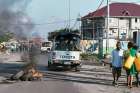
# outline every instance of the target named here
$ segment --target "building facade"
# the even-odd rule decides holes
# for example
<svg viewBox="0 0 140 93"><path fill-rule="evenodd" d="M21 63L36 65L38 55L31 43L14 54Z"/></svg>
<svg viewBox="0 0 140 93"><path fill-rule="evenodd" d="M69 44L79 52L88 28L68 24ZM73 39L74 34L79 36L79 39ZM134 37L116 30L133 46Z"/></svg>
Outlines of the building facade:
<svg viewBox="0 0 140 93"><path fill-rule="evenodd" d="M109 18L107 18L107 6L106 6L85 16L81 18L82 23L81 27L82 31L82 36L84 40L97 40L99 41L100 39L104 40L98 43L101 44L102 42L103 46L101 47L107 47L106 39L107 40L108 38L110 45L109 43L108 47L112 47L115 45L112 45L115 40L119 40L123 41L132 40L136 43L138 43L138 33L140 29L140 14L139 9L140 11L140 5L136 4L128 3L113 3L109 5L110 9L108 10L110 11ZM107 30L107 22L108 22L109 30Z"/></svg>

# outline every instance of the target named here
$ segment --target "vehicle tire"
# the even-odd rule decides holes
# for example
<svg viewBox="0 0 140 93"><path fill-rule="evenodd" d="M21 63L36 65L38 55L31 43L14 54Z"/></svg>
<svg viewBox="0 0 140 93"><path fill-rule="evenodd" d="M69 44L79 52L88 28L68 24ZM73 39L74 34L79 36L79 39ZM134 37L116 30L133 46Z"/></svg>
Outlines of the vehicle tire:
<svg viewBox="0 0 140 93"><path fill-rule="evenodd" d="M48 63L48 68L51 67L51 64L49 60Z"/></svg>
<svg viewBox="0 0 140 93"><path fill-rule="evenodd" d="M40 53L41 54L43 54L41 50Z"/></svg>
<svg viewBox="0 0 140 93"><path fill-rule="evenodd" d="M67 70L71 70L73 68L70 66L64 66L64 69Z"/></svg>
<svg viewBox="0 0 140 93"><path fill-rule="evenodd" d="M52 70L52 65L50 64L48 64L47 68L48 70Z"/></svg>
<svg viewBox="0 0 140 93"><path fill-rule="evenodd" d="M81 65L77 65L75 68L76 73L77 72L80 71L81 67Z"/></svg>

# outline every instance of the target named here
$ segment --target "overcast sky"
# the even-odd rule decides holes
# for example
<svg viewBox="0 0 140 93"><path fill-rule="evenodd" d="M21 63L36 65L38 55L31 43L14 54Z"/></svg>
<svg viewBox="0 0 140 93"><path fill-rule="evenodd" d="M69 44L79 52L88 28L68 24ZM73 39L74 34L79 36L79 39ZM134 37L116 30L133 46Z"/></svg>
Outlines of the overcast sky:
<svg viewBox="0 0 140 93"><path fill-rule="evenodd" d="M29 15L36 24L40 24L35 26L37 27L33 30L37 33L41 33L44 36L46 36L48 32L53 31L57 29L63 28L67 27L68 23L68 21L65 21L69 19L69 7L70 9L70 18L74 20L71 21L71 27L75 27L74 28L78 27L78 21L76 24L76 18L83 16L91 12L95 11L101 2L103 0L70 0L70 8L69 5L69 0L32 0L28 6L26 10ZM140 2L140 0L111 0L113 3L113 1L122 2L136 2L136 3ZM106 1L108 0L104 0L102 6L106 5ZM73 24L75 23L76 25Z"/></svg>

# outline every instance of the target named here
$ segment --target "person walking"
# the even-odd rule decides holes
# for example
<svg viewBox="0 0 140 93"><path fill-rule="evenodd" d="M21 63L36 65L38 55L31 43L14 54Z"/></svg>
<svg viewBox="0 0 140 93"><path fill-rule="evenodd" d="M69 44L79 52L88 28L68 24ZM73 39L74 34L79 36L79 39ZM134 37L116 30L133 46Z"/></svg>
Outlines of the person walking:
<svg viewBox="0 0 140 93"><path fill-rule="evenodd" d="M116 50L115 48L112 52L112 64L111 62L112 68L113 80L112 84L116 86L118 86L118 80L121 75L122 64L123 60L123 50L121 49L121 45L119 41L118 41L116 45Z"/></svg>
<svg viewBox="0 0 140 93"><path fill-rule="evenodd" d="M129 69L129 76L128 77L129 79L128 79L128 85L129 87L132 88L133 79L135 75L136 79L138 80L138 76L137 75L138 75L138 73L135 66L134 61L130 69ZM135 45L130 49L130 52L129 55L131 55L132 57L136 57L136 53L137 53L137 46ZM138 81L137 82L138 82Z"/></svg>
<svg viewBox="0 0 140 93"><path fill-rule="evenodd" d="M137 71L136 78L136 85L138 88L140 84L139 77L139 71ZM139 58L140 58L140 52L137 48L137 52L136 57ZM138 62L140 62L139 60ZM135 65L137 65L136 63Z"/></svg>
<svg viewBox="0 0 140 93"><path fill-rule="evenodd" d="M124 51L123 55L124 61L124 65L126 61L129 56L130 52L130 50L133 46L133 43L132 42L128 42L127 49L128 47L128 49ZM126 71L127 82L127 86L129 86L129 82L127 81L130 81L130 76L129 78L130 70L124 68Z"/></svg>

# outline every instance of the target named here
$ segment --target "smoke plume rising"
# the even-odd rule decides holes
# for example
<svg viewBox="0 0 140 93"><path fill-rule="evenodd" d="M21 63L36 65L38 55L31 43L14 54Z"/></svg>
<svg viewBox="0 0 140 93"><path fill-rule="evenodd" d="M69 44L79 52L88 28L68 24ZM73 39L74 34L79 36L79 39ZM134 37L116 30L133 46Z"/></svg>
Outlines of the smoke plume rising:
<svg viewBox="0 0 140 93"><path fill-rule="evenodd" d="M27 39L28 36L30 32L33 28L33 26L34 28L33 23L31 19L26 13L25 11L27 6L31 1L32 0L0 0L0 35L4 35L6 33L12 33L15 38L20 39Z"/></svg>

